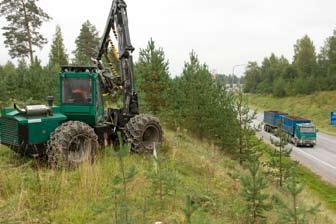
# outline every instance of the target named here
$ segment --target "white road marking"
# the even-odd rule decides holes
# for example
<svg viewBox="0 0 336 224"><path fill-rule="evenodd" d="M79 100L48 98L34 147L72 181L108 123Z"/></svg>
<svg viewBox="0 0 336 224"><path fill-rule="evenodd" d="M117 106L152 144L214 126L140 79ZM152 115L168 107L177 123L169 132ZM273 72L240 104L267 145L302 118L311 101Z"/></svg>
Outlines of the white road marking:
<svg viewBox="0 0 336 224"><path fill-rule="evenodd" d="M296 150L308 156L313 159L314 159L319 162L323 164L324 164L324 165L336 170L336 167L316 157L306 152L301 149L296 148Z"/></svg>

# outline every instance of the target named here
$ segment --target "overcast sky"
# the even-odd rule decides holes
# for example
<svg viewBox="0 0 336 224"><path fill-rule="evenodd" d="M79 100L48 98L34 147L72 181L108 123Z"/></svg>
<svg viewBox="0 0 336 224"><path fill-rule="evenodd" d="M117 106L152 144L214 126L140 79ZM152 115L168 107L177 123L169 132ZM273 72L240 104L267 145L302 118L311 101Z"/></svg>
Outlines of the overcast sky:
<svg viewBox="0 0 336 224"><path fill-rule="evenodd" d="M146 47L147 41L152 37L158 45L163 48L170 63L170 71L173 76L180 74L191 50L195 50L202 62L206 62L211 70L215 70L219 73L232 73L233 66L237 64L245 64L249 61L256 61L261 62L264 57L269 55L273 52L278 55L283 55L292 61L293 54L293 46L297 39L307 34L312 38L317 50L322 46L326 37L330 36L336 27L336 18L335 14L336 4L335 0L214 0L126 0L127 4L131 37L133 44L136 48L135 54L136 58L140 48ZM61 26L68 54L72 52L75 47L74 42L79 33L81 25L87 19L96 25L101 34L105 26L112 0L40 0L39 4L54 20L44 24L41 31L49 39L49 44L36 54L47 64L50 45L57 23ZM1 34L0 41L0 64L5 63L9 58L3 43L4 38ZM240 76L243 72L243 68L237 68L236 73ZM4 23L4 19L0 19L0 24Z"/></svg>

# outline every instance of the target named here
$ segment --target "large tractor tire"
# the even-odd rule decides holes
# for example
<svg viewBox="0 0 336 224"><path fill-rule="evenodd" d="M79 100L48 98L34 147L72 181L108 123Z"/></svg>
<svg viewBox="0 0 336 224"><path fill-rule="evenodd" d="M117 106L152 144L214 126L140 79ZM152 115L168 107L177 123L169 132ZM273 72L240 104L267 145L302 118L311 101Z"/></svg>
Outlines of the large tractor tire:
<svg viewBox="0 0 336 224"><path fill-rule="evenodd" d="M69 168L76 166L81 163L86 162L93 163L95 155L95 152L98 147L98 138L93 128L86 124L82 122L76 121L69 121L56 128L52 134L50 140L48 141L47 154L49 164L53 167L56 168L64 167Z"/></svg>
<svg viewBox="0 0 336 224"><path fill-rule="evenodd" d="M160 124L158 119L150 115L141 114L134 117L130 119L130 120L126 125L125 129L125 133L127 140L131 145L131 150L136 153L152 153L154 149L155 144L160 144L163 140L163 132Z"/></svg>

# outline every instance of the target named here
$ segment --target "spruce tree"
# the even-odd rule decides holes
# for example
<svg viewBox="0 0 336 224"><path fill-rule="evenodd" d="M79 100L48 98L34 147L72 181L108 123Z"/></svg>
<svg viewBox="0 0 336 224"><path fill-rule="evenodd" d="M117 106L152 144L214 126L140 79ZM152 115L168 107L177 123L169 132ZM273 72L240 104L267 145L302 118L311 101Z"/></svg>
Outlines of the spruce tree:
<svg viewBox="0 0 336 224"><path fill-rule="evenodd" d="M96 57L98 47L99 43L99 38L97 30L95 26L90 23L91 22L87 20L82 26L80 32L80 33L75 42L76 46L76 48L74 52L75 56L74 63L80 65L92 65L93 63L91 59Z"/></svg>
<svg viewBox="0 0 336 224"><path fill-rule="evenodd" d="M6 47L9 48L9 54L12 58L16 58L29 57L32 65L34 58L34 47L42 48L43 45L47 43L47 41L39 31L44 21L47 21L51 19L48 14L41 9L37 4L38 0L2 0L0 4L0 15L6 17L7 25L2 28L4 31L5 40L4 42Z"/></svg>
<svg viewBox="0 0 336 224"><path fill-rule="evenodd" d="M250 223L254 224L259 223L264 223L266 220L266 216L264 215L265 211L269 211L272 207L267 201L270 196L263 192L267 187L267 183L266 179L260 172L260 163L255 159L248 162L247 166L249 174L240 178L241 183L242 187L241 191L241 195L243 199L246 203L245 205L245 209L248 215L247 219L249 224Z"/></svg>
<svg viewBox="0 0 336 224"><path fill-rule="evenodd" d="M61 29L59 25L56 26L56 31L54 37L53 42L51 46L51 50L49 56L49 64L50 66L54 66L67 65L68 63L68 56L66 52L66 50L64 46L62 34Z"/></svg>
<svg viewBox="0 0 336 224"><path fill-rule="evenodd" d="M145 108L152 113L157 114L162 111L167 105L168 92L170 87L169 68L169 62L165 58L164 52L162 48L157 48L154 41L151 39L148 43L146 49L140 49L139 60L136 66L136 74L139 78L140 96L142 96L145 103Z"/></svg>

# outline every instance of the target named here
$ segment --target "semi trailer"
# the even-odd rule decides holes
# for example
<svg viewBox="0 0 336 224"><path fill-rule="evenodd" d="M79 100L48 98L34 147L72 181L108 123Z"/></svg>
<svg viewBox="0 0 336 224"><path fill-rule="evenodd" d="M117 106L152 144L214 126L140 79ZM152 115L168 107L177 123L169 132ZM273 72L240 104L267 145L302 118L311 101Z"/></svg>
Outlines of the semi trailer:
<svg viewBox="0 0 336 224"><path fill-rule="evenodd" d="M303 118L297 116L289 115L289 114L277 111L264 111L264 130L267 132L272 132L275 130L280 130L287 134L289 138L291 143L292 143L296 146L309 146L314 147L312 146L316 145L317 130L315 126L311 120Z"/></svg>

